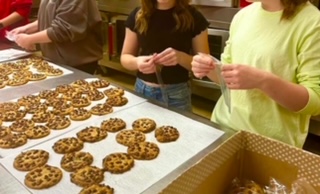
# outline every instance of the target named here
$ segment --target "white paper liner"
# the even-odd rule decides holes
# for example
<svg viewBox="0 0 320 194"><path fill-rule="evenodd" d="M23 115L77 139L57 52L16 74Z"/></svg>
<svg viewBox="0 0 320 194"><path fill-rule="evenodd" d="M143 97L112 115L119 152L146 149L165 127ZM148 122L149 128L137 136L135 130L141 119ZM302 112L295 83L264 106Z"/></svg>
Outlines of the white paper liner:
<svg viewBox="0 0 320 194"><path fill-rule="evenodd" d="M142 161L136 160L133 168L129 171L122 174L112 174L106 171L103 183L109 185L115 189L115 193L124 194L134 194L142 192L157 182L162 178L167 175L193 156L215 141L224 134L224 132L179 114L152 104L148 102L145 102L140 104L104 117L97 118L86 124L58 137L41 144L33 147L33 149L43 149L50 153L48 164L55 166L60 167L60 162L62 155L55 153L52 148L53 144L60 139L66 137L76 137L76 133L87 126L99 126L102 121L114 117L121 118L127 123L127 128L131 128L131 124L135 120L143 117L147 117L155 120L158 127L164 125L170 125L175 127L180 131L180 136L177 141L168 143L158 143L154 136L154 131L147 134L146 140L156 143L160 149L160 153L156 159L148 161ZM92 165L102 168L102 159L107 155L116 152L126 152L126 147L117 143L115 139L116 133L108 133L108 138L96 143L85 143L83 150L89 152L94 156L94 161ZM34 193L38 194L74 193L78 193L82 188L70 182L70 173L63 170L63 178L60 183L48 189L40 190L27 189ZM23 184L26 172L20 172L13 168L13 162L16 155L12 155L5 158L0 161L9 172Z"/></svg>
<svg viewBox="0 0 320 194"><path fill-rule="evenodd" d="M20 152L30 147L43 142L72 130L78 126L83 125L87 125L85 124L92 121L90 120L94 120L97 118L101 117L105 117L104 115L100 116L92 115L88 120L80 121L75 121L71 120L71 124L68 128L59 130L51 130L51 132L48 136L38 139L33 140L29 139L25 145L16 148L10 149L6 149L0 148L0 157L4 158L5 157L11 154L19 153ZM128 99L128 103L126 105L118 107L113 107L113 112L116 112L127 108L146 101L146 99L140 97L129 92L125 91L125 92L124 96ZM104 103L108 97L104 97L104 99L97 101L91 101L90 105L84 108L88 110L93 106L99 103ZM110 88L116 88L111 83L108 87L104 88L98 89L99 91L103 91ZM11 124L13 122L3 122L3 124L1 125L7 126ZM85 80L88 81L99 80L96 78L90 78ZM28 114L23 118L28 118L29 120L32 116L32 114ZM41 125L41 123L36 123L36 125ZM13 100L11 101L17 101L17 99ZM114 113L110 113L111 116Z"/></svg>
<svg viewBox="0 0 320 194"><path fill-rule="evenodd" d="M9 48L11 49L0 50L0 62L2 62L16 59L27 56L32 54L32 53L21 50L15 49Z"/></svg>

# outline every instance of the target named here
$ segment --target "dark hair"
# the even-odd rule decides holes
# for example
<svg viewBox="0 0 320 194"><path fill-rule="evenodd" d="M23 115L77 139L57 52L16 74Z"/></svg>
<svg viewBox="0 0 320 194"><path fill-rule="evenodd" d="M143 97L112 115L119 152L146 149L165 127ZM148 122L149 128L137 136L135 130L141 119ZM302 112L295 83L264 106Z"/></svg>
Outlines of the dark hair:
<svg viewBox="0 0 320 194"><path fill-rule="evenodd" d="M179 30L184 31L190 29L194 27L194 21L192 16L188 7L190 2L190 0L176 0L174 7L173 6L174 18L175 20L177 25L175 30ZM148 28L148 26L151 16L155 11L157 8L157 0L141 0L141 7L136 16L136 25L135 27L138 32L142 34L147 32Z"/></svg>
<svg viewBox="0 0 320 194"><path fill-rule="evenodd" d="M308 1L309 0L281 0L282 5L283 3L284 8L283 13L281 19L284 20L289 20L293 18L300 10Z"/></svg>

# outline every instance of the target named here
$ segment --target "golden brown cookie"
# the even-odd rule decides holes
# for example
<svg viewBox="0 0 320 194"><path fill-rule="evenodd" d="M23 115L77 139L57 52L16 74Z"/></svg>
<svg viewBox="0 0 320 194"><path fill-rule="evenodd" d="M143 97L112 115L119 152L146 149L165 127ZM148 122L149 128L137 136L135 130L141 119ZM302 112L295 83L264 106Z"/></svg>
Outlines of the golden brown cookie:
<svg viewBox="0 0 320 194"><path fill-rule="evenodd" d="M39 97L43 99L57 98L59 95L59 93L57 91L53 90L43 90L39 92Z"/></svg>
<svg viewBox="0 0 320 194"><path fill-rule="evenodd" d="M75 90L71 85L65 84L61 84L63 85L59 85L56 87L56 91L59 93L65 93L71 90Z"/></svg>
<svg viewBox="0 0 320 194"><path fill-rule="evenodd" d="M74 172L70 174L71 182L79 186L84 187L85 187L89 186L93 184L98 184L102 181L104 180L104 172L103 170L98 168L99 167L91 166L85 166L85 167L78 169Z"/></svg>
<svg viewBox="0 0 320 194"><path fill-rule="evenodd" d="M1 102L0 105L0 112L12 111L16 111L19 110L20 106L18 103L19 102Z"/></svg>
<svg viewBox="0 0 320 194"><path fill-rule="evenodd" d="M33 128L35 124L34 121L27 119L19 119L21 120L17 120L10 124L12 125L9 126L11 131L18 132L24 132L29 129Z"/></svg>
<svg viewBox="0 0 320 194"><path fill-rule="evenodd" d="M67 115L71 113L74 108L71 104L72 103L68 103L67 101L61 104L58 104L56 101L55 104L51 105L53 106L52 113L58 115Z"/></svg>
<svg viewBox="0 0 320 194"><path fill-rule="evenodd" d="M0 126L0 139L3 138L8 135L11 134L10 128L6 126Z"/></svg>
<svg viewBox="0 0 320 194"><path fill-rule="evenodd" d="M101 129L105 130L109 132L117 132L125 128L126 126L126 125L125 121L120 118L111 118L107 120L104 120L101 124Z"/></svg>
<svg viewBox="0 0 320 194"><path fill-rule="evenodd" d="M71 105L75 107L85 107L90 105L91 103L91 102L88 96L82 96L79 98L73 98L71 101Z"/></svg>
<svg viewBox="0 0 320 194"><path fill-rule="evenodd" d="M45 112L49 109L48 108L47 104L43 103L39 103L35 104L29 104L25 106L28 113L33 114L38 111L42 111Z"/></svg>
<svg viewBox="0 0 320 194"><path fill-rule="evenodd" d="M47 165L39 167L38 167L32 170L25 175L25 179L24 182L26 186L32 189L43 189L51 187L59 183L62 178L63 174L61 170L58 168L53 166Z"/></svg>
<svg viewBox="0 0 320 194"><path fill-rule="evenodd" d="M20 77L22 78L12 78L8 80L6 85L11 86L18 86L26 84L28 82L28 78L24 78Z"/></svg>
<svg viewBox="0 0 320 194"><path fill-rule="evenodd" d="M49 158L49 154L47 151L43 150L36 149L32 149L21 153L17 156L15 157L13 165L14 167L15 168L20 171L29 171L37 167L38 167L42 166L46 164Z"/></svg>
<svg viewBox="0 0 320 194"><path fill-rule="evenodd" d="M176 127L170 126L161 126L155 130L155 135L156 139L160 142L169 142L176 141L179 137L179 132Z"/></svg>
<svg viewBox="0 0 320 194"><path fill-rule="evenodd" d="M41 99L38 95L26 95L28 96L24 96L18 99L17 101L20 105L25 106L31 104L39 104Z"/></svg>
<svg viewBox="0 0 320 194"><path fill-rule="evenodd" d="M94 184L92 185L82 189L79 194L112 194L114 193L114 189L108 185L102 184Z"/></svg>
<svg viewBox="0 0 320 194"><path fill-rule="evenodd" d="M69 153L77 151L80 151L83 147L83 141L80 140L80 139L73 137L69 137L71 138L63 138L54 143L54 145L52 147L55 152L61 154Z"/></svg>
<svg viewBox="0 0 320 194"><path fill-rule="evenodd" d="M87 93L90 100L93 101L97 101L102 100L105 96L103 93L96 89L91 89L93 90L88 91L88 93Z"/></svg>
<svg viewBox="0 0 320 194"><path fill-rule="evenodd" d="M139 131L131 130L121 130L116 136L116 141L121 144L127 146L131 145L132 144L142 142L146 140L145 134Z"/></svg>
<svg viewBox="0 0 320 194"><path fill-rule="evenodd" d="M52 117L52 113L48 111L45 111L39 110L35 112L32 117L32 120L37 123L44 123L48 122L51 117Z"/></svg>
<svg viewBox="0 0 320 194"><path fill-rule="evenodd" d="M100 115L98 116L109 114L113 112L113 107L109 105L106 103L100 103L95 105L91 108L90 112L95 115Z"/></svg>
<svg viewBox="0 0 320 194"><path fill-rule="evenodd" d="M61 115L62 116L58 115L53 115L48 121L46 125L48 127L51 129L57 130L64 129L70 126L71 122L69 118L65 116Z"/></svg>
<svg viewBox="0 0 320 194"><path fill-rule="evenodd" d="M139 142L141 143L137 143L129 145L127 149L128 154L134 158L134 159L145 160L151 160L157 157L160 151L159 146L158 148L157 144L150 142Z"/></svg>
<svg viewBox="0 0 320 194"><path fill-rule="evenodd" d="M83 129L77 133L77 137L81 140L85 142L96 142L101 140L107 137L108 134L107 131L103 130L100 129L102 128L91 126L90 126Z"/></svg>
<svg viewBox="0 0 320 194"><path fill-rule="evenodd" d="M83 108L77 108L73 109L70 113L70 118L71 120L80 121L88 119L91 117L91 112L90 112L87 110Z"/></svg>
<svg viewBox="0 0 320 194"><path fill-rule="evenodd" d="M124 89L120 88L109 88L111 89L107 89L102 92L108 97L119 96L123 96L125 92L124 93Z"/></svg>
<svg viewBox="0 0 320 194"><path fill-rule="evenodd" d="M47 68L45 72L44 73L48 76L58 76L63 75L63 70L62 70L58 68L52 68L54 67L50 68Z"/></svg>
<svg viewBox="0 0 320 194"><path fill-rule="evenodd" d="M28 77L29 81L36 81L43 80L47 78L47 75L43 73L33 73L29 76L31 77Z"/></svg>
<svg viewBox="0 0 320 194"><path fill-rule="evenodd" d="M122 96L111 96L113 97L108 97L106 101L106 103L112 106L123 106L128 103L128 99L126 97Z"/></svg>
<svg viewBox="0 0 320 194"><path fill-rule="evenodd" d="M107 155L103 160L103 169L107 171L116 174L120 174L130 170L134 165L134 160L131 156L126 153L114 153Z"/></svg>
<svg viewBox="0 0 320 194"><path fill-rule="evenodd" d="M107 80L99 79L100 80L96 80L89 82L90 85L96 88L101 88L108 87L110 84Z"/></svg>
<svg viewBox="0 0 320 194"><path fill-rule="evenodd" d="M37 125L25 131L24 133L28 138L29 139L37 139L48 136L49 135L51 131L50 128L47 127L43 125Z"/></svg>
<svg viewBox="0 0 320 194"><path fill-rule="evenodd" d="M72 172L85 166L91 165L93 161L93 156L88 152L71 152L73 153L68 153L63 156L60 163L62 168L67 171L70 172Z"/></svg>
<svg viewBox="0 0 320 194"><path fill-rule="evenodd" d="M5 111L2 116L3 117L2 119L3 121L12 122L23 118L26 114L26 110L19 110L17 111L11 110L7 111Z"/></svg>
<svg viewBox="0 0 320 194"><path fill-rule="evenodd" d="M149 118L141 118L136 120L132 123L132 125L133 129L139 131L144 132L142 133L147 133L152 131L156 128L156 124L155 121Z"/></svg>
<svg viewBox="0 0 320 194"><path fill-rule="evenodd" d="M0 148L14 148L19 147L27 143L27 136L23 134L17 133L15 134L13 133L10 134L0 139Z"/></svg>

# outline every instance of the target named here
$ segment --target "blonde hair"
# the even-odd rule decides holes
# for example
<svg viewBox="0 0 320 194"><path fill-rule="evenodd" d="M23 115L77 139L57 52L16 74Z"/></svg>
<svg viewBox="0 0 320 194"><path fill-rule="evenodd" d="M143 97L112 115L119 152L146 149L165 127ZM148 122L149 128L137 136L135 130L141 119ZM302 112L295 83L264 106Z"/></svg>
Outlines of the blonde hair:
<svg viewBox="0 0 320 194"><path fill-rule="evenodd" d="M309 0L281 0L282 5L283 3L284 8L283 13L281 19L284 20L289 20L293 18L300 10L308 1Z"/></svg>
<svg viewBox="0 0 320 194"><path fill-rule="evenodd" d="M192 16L188 8L190 1L191 0L176 0L175 5L173 8L173 16L177 24L175 30L185 31L194 27L194 21ZM136 23L135 27L137 31L141 34L146 33L148 29L149 25L148 25L152 14L154 13L157 8L157 0L141 0L141 7L136 16Z"/></svg>

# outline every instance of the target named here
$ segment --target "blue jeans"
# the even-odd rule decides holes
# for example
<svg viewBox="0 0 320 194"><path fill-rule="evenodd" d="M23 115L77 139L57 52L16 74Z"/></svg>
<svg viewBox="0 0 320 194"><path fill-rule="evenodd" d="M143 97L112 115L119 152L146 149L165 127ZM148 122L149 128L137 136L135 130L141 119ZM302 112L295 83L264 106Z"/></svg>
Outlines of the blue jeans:
<svg viewBox="0 0 320 194"><path fill-rule="evenodd" d="M191 99L191 90L190 85L187 81L186 83L182 83L176 84L165 85L164 88L165 89L168 101L168 106L178 108L183 110L190 111L192 110ZM159 87L154 87L146 85L141 79L137 78L135 85L135 91L140 94L149 99L153 99L163 103L165 102L162 95L161 88Z"/></svg>

